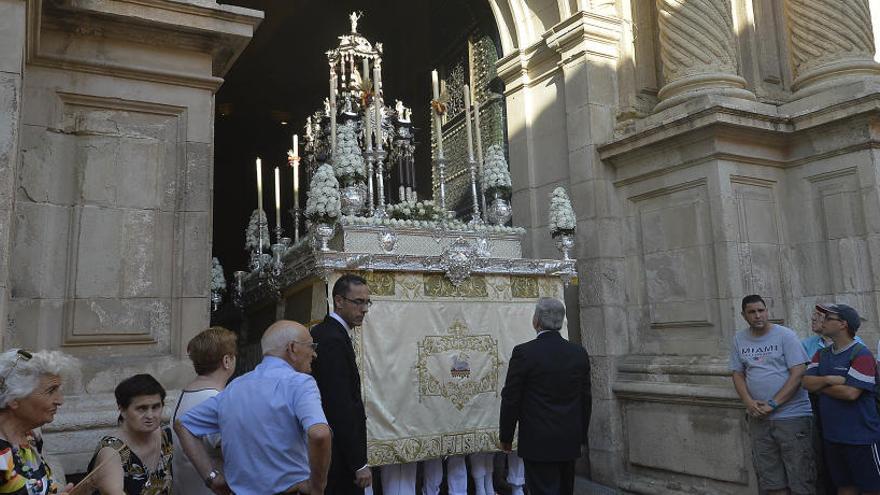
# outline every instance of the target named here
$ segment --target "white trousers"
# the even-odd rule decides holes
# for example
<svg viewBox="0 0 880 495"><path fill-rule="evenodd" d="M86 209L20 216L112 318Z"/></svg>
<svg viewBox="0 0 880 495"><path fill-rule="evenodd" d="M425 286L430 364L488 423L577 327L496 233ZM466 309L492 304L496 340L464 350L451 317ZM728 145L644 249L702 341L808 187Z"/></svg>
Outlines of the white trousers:
<svg viewBox="0 0 880 495"><path fill-rule="evenodd" d="M447 460L447 486L449 495L467 495L467 473L464 456L450 456ZM438 495L440 486L443 478L443 463L442 459L431 459L423 462L423 472L424 476L423 485L423 495Z"/></svg>
<svg viewBox="0 0 880 495"><path fill-rule="evenodd" d="M493 480L494 460L494 453L477 453L469 455L471 470L471 477L473 478L475 495L495 495Z"/></svg>
<svg viewBox="0 0 880 495"><path fill-rule="evenodd" d="M381 467L381 474L383 491L384 495L415 495L416 477L417 463L386 465Z"/></svg>
<svg viewBox="0 0 880 495"><path fill-rule="evenodd" d="M511 486L522 488L525 484L524 464L522 459L514 452L507 454L508 472L506 480Z"/></svg>

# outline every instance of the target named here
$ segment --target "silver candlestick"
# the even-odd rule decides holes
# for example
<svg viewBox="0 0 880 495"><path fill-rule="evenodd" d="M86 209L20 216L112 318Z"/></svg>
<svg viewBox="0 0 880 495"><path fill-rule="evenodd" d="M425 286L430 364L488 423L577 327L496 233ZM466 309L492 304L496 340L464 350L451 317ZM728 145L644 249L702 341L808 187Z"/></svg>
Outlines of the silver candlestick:
<svg viewBox="0 0 880 495"><path fill-rule="evenodd" d="M241 271L235 271L234 273L233 298L233 302L236 307L241 308L243 307L244 288L244 278L247 272Z"/></svg>
<svg viewBox="0 0 880 495"><path fill-rule="evenodd" d="M293 216L294 224L294 233L293 244L298 243L300 235L300 210L298 206L296 206L288 211Z"/></svg>
<svg viewBox="0 0 880 495"><path fill-rule="evenodd" d="M371 146L368 146L368 150L363 154L367 162L367 206L367 212L368 216L372 216L374 213L374 181L373 177L374 161L375 160L374 153Z"/></svg>
<svg viewBox="0 0 880 495"><path fill-rule="evenodd" d="M476 175L476 162L472 157L469 161L470 176L471 180L471 185L473 200L473 218L472 223L476 225L482 223L482 218L481 214Z"/></svg>
<svg viewBox="0 0 880 495"><path fill-rule="evenodd" d="M440 154L436 160L437 164L439 181L440 205L440 209L442 212L446 212L446 198L445 175L446 159Z"/></svg>
<svg viewBox="0 0 880 495"><path fill-rule="evenodd" d="M386 154L380 145L374 151L375 156L376 170L376 180L377 202L373 216L379 218L385 218L386 214L384 196L384 161Z"/></svg>

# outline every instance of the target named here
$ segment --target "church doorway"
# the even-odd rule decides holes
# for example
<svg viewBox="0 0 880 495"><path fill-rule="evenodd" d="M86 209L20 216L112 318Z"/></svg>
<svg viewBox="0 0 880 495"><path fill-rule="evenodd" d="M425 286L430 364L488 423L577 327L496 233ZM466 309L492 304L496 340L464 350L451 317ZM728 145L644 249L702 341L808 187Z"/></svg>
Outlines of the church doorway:
<svg viewBox="0 0 880 495"><path fill-rule="evenodd" d="M274 221L273 167L286 165L286 155L293 133L302 136L306 118L319 109L328 93L328 65L325 51L337 47L339 36L350 32L349 12L363 12L357 30L371 41L384 43L383 88L389 102L399 99L412 109L412 119L415 130L415 181L420 199L432 196L431 154L432 138L430 123L431 70L437 68L450 93L453 110L462 84L471 83L480 101L491 103L482 112L487 130L484 143L505 142L503 91L494 73L494 63L501 55L498 31L488 2L467 0L387 0L383 2L291 0L235 0L227 3L265 11L265 17L252 42L228 74L216 97L213 208L213 254L223 264L228 281L233 271L246 269L248 255L244 248L244 230L257 203L255 160L259 156L263 162L264 209ZM282 224L288 236L293 231L293 216L287 212L293 207L292 178L289 169L282 169ZM463 117L450 110L443 133L462 140ZM464 204L465 188L451 184L450 193L452 204ZM449 175L460 176L463 187L465 177L463 164L450 164ZM388 202L397 202L396 186L388 194ZM300 179L302 191L308 190L305 176ZM305 193L300 193L300 207L305 207Z"/></svg>

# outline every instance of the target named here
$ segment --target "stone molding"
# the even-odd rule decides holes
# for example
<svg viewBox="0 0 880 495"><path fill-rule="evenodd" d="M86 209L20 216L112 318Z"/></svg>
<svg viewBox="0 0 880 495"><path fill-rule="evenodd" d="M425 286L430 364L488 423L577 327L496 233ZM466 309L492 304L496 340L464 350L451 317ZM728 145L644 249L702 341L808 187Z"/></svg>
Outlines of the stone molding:
<svg viewBox="0 0 880 495"><path fill-rule="evenodd" d="M875 46L872 29L871 16L868 0L786 0L784 4L792 66L795 76L792 87L795 92L793 98L798 99L854 78L880 75L880 65L874 61Z"/></svg>
<svg viewBox="0 0 880 495"><path fill-rule="evenodd" d="M505 82L505 96L509 96L525 88L534 86L560 72L559 53L547 46L546 41L542 40L525 49L515 51L498 60L496 64L497 75Z"/></svg>
<svg viewBox="0 0 880 495"><path fill-rule="evenodd" d="M600 147L600 159L616 167L622 167L636 156L685 137L690 140L713 133L718 137L727 133L740 139L747 135L756 142L775 142L779 150L785 150L785 142L800 132L812 130L844 120L859 121L880 115L880 83L858 83L840 88L837 101L826 101L824 106L800 106L806 99L778 106L713 95L706 95L688 103L685 111L668 110L643 119L631 128L616 134L614 140ZM714 149L714 154L696 157L689 161L670 163L657 162L657 168L646 175L629 176L625 174L618 175L615 185L620 186L640 181L653 176L687 168L711 159L734 159L738 161L782 168L796 167L810 162L861 149L877 149L880 145L874 141L854 138L854 141L838 139L830 151L806 155L781 152L775 155L747 155L724 149Z"/></svg>
<svg viewBox="0 0 880 495"><path fill-rule="evenodd" d="M653 402L669 404L679 404L729 408L742 408L742 403L731 386L726 387L690 384L654 382L648 381L626 381L622 380L614 383L612 390L618 399L629 400L639 402Z"/></svg>
<svg viewBox="0 0 880 495"><path fill-rule="evenodd" d="M588 12L581 11L548 30L544 35L545 42L551 48L559 52L562 56L562 63L565 64L582 56L587 55L616 61L619 55L619 45L622 35L622 19Z"/></svg>
<svg viewBox="0 0 880 495"><path fill-rule="evenodd" d="M201 1L141 0L66 0L51 3L40 0L28 0L28 30L27 63L31 65L182 86L216 91L223 82L222 78L249 42L263 17L263 12ZM172 70L138 63L108 61L65 53L50 53L43 45L43 40L50 29L81 35L139 41L148 44L162 44L177 48L184 47L211 54L213 60L211 74L205 74L196 67L191 70Z"/></svg>
<svg viewBox="0 0 880 495"><path fill-rule="evenodd" d="M737 72L738 63L730 0L657 0L660 52L666 84L660 89L658 96L661 100L655 110L659 111L701 94L719 94L754 101L755 95L746 88L746 81Z"/></svg>

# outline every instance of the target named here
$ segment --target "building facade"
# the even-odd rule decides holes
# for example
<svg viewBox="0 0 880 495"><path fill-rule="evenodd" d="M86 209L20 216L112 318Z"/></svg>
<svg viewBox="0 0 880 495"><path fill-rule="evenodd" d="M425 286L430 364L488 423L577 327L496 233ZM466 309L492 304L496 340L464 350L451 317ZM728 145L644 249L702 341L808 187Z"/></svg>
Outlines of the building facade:
<svg viewBox="0 0 880 495"><path fill-rule="evenodd" d="M633 493L757 493L743 411L726 368L731 336L745 325L739 314L741 297L756 292L766 297L772 319L807 336L812 305L823 300L853 304L868 320L859 333L875 349L880 295L880 179L876 134L880 94L873 22L880 6L867 0L720 0L492 1L505 51L497 70L505 80L515 224L530 226L532 255L553 255L547 240L547 196L559 184L569 187L579 220L577 255L581 277L579 292L581 337L593 364L594 411L590 439L592 477L598 481Z"/></svg>
<svg viewBox="0 0 880 495"><path fill-rule="evenodd" d="M556 257L547 230L547 197L558 184L568 187L578 216L579 328L593 365L594 407L590 447L591 475L597 481L634 493L755 493L742 407L727 372L727 353L733 333L743 325L738 304L744 294L759 293L767 297L772 319L807 335L812 304L832 300L854 305L868 320L859 334L874 348L880 328L880 161L877 148L880 86L873 21L880 8L871 0L490 0L504 54L495 67L504 82L510 164L513 181L514 224L526 227L528 256ZM72 385L65 411L47 431L66 471L83 469L100 430L116 423L111 391L119 376L147 370L174 389L190 376L182 345L209 321L214 92L261 20L260 13L205 0L0 0L0 328L4 347L61 348L84 359L82 376Z"/></svg>

